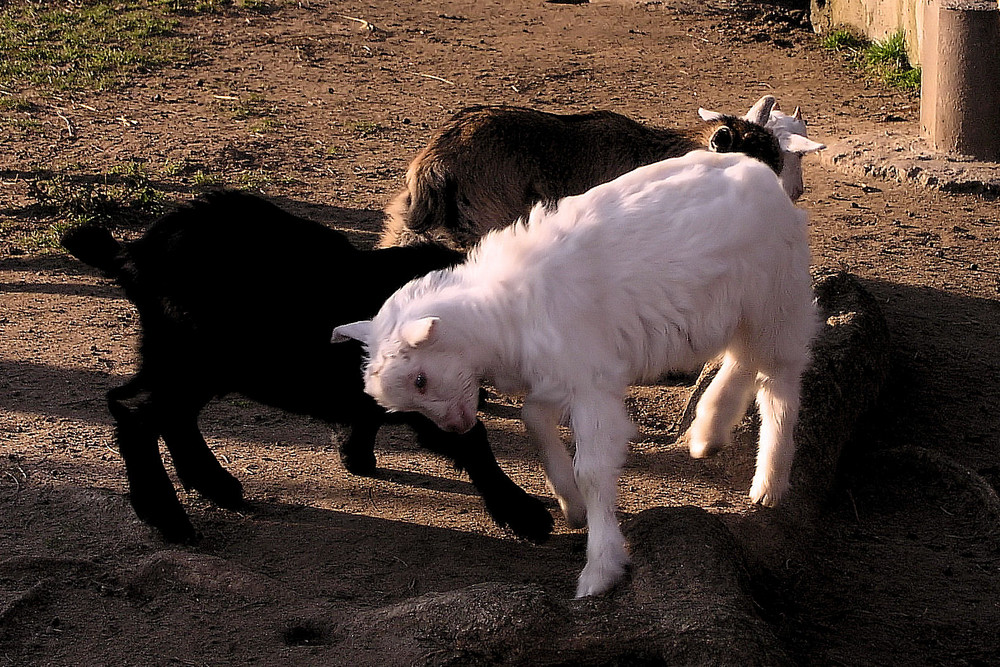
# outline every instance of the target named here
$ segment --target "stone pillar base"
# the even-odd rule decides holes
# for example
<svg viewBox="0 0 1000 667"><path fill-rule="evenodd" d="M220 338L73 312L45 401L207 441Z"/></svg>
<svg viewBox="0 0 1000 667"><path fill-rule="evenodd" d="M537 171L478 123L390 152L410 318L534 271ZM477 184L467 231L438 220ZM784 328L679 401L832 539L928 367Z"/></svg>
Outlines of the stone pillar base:
<svg viewBox="0 0 1000 667"><path fill-rule="evenodd" d="M967 155L979 160L1000 161L1000 7L995 0L926 0L924 5L922 49L921 128L935 150Z"/></svg>

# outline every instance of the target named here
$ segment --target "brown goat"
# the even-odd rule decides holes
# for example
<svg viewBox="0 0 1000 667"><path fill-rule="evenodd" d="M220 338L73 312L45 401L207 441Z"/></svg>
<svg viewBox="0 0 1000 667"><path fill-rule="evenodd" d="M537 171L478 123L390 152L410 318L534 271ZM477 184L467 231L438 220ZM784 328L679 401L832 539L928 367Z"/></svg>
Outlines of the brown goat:
<svg viewBox="0 0 1000 667"><path fill-rule="evenodd" d="M406 176L406 187L386 209L387 218L380 244L381 248L433 240L464 250L473 246L486 231L510 224L540 202L553 204L560 198L580 193L643 165L671 157L678 157L698 148L722 152L743 152L766 163L777 174L781 173L784 155L775 134L764 126L776 101L765 95L744 118L722 115L689 129L664 129L645 126L620 114L604 111L564 115L516 107L474 106L458 112L410 163Z"/></svg>

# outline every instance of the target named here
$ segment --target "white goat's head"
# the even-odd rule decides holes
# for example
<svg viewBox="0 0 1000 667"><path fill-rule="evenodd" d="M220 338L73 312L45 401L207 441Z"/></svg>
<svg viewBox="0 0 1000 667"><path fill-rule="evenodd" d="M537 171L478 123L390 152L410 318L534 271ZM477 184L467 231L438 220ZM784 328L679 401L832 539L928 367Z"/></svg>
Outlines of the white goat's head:
<svg viewBox="0 0 1000 667"><path fill-rule="evenodd" d="M350 339L362 341L369 355L364 370L365 391L390 412L419 412L428 417L442 430L461 433L467 432L476 425L479 393L479 381L460 353L443 339L441 321L436 316L386 322L394 317L383 310L376 318L335 327L332 342L341 342Z"/></svg>
<svg viewBox="0 0 1000 667"><path fill-rule="evenodd" d="M783 154L783 164L779 179L786 193L794 201L800 197L804 190L801 162L803 155L825 149L825 145L808 139L806 124L802 117L800 108L796 108L791 116L782 112L775 98L769 94L760 98L742 118L768 128L776 137ZM707 122L723 118L724 114L699 108L699 116Z"/></svg>

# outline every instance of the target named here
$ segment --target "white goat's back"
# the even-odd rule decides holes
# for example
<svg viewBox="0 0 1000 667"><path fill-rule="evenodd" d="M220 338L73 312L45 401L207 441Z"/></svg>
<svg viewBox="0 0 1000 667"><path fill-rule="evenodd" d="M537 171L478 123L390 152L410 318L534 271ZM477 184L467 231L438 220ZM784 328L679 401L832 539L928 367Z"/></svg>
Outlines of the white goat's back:
<svg viewBox="0 0 1000 667"><path fill-rule="evenodd" d="M771 169L744 155L697 152L640 168L579 195L563 199L553 212L537 206L526 221L488 234L463 265L416 280L392 295L371 324L357 323L371 355L365 371L366 390L388 409L421 411L442 428L461 432L474 424L479 378L489 378L502 391L523 390L525 426L541 450L549 482L571 525L588 524L587 564L578 580L577 597L604 592L622 576L628 557L614 510L617 481L633 428L622 402L627 385L673 368L687 368L725 352L724 365L701 399L688 435L691 455L705 456L724 447L755 393L761 417L758 459L749 497L753 501L773 507L788 489L794 446L792 437L799 406L800 379L816 324L809 274L809 253L805 214L794 207ZM560 417L569 416L577 447L571 460L557 432Z"/></svg>
<svg viewBox="0 0 1000 667"><path fill-rule="evenodd" d="M625 383L659 374L667 367L691 367L717 352L729 342L741 321L756 322L762 327L785 305L778 303L788 274L808 274L809 258L805 215L788 200L772 171L759 162L741 155L698 152L642 167L578 196L562 199L554 212L536 206L526 223L489 234L459 272L488 292L493 286L516 283L520 288L512 325L531 332L531 322L547 321L546 339L532 342L544 355L572 354L572 363L615 356L627 364Z"/></svg>

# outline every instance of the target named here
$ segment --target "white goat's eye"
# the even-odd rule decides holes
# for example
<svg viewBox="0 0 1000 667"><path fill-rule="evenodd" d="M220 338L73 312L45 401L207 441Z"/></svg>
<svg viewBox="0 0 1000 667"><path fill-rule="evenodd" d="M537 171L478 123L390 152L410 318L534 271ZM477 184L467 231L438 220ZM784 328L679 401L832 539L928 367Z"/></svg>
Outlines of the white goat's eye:
<svg viewBox="0 0 1000 667"><path fill-rule="evenodd" d="M414 385L420 393L424 393L426 389L427 381L426 376L422 373L418 373L414 381Z"/></svg>

